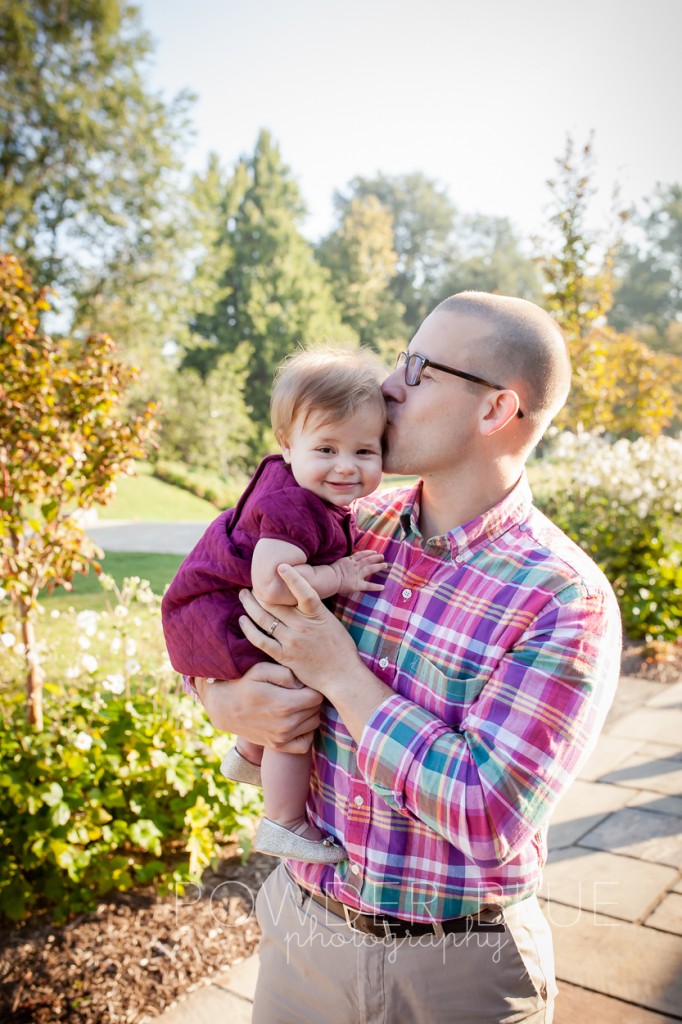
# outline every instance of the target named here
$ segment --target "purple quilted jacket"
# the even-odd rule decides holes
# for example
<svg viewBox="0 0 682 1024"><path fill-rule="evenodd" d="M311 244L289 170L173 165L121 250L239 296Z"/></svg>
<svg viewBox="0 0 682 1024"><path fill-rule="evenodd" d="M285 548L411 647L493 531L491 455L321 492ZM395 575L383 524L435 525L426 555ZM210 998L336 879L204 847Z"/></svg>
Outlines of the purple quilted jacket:
<svg viewBox="0 0 682 1024"><path fill-rule="evenodd" d="M238 596L239 590L251 587L251 558L257 541L263 537L283 540L301 548L310 564L328 564L350 553L352 549L351 516L349 510L336 508L297 484L289 467L280 456L270 456L262 461L236 507L219 514L181 565L162 601L162 621L170 660L176 671L189 676L224 678L237 678L253 665L268 659L247 641L241 632L238 621L243 612Z"/></svg>

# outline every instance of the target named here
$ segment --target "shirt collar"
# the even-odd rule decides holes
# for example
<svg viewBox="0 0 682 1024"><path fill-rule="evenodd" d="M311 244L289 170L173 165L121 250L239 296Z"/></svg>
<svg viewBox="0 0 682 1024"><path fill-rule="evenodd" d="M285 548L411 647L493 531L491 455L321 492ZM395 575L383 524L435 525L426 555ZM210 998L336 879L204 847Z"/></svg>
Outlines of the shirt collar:
<svg viewBox="0 0 682 1024"><path fill-rule="evenodd" d="M431 538L425 542L419 528L419 519L422 484L421 480L407 496L400 515L400 522L406 537L412 536L419 539L430 551L449 550L452 556L465 554L498 538L513 526L523 522L529 515L532 504L532 494L525 470L519 481L512 491L496 505L467 523L456 527L441 536Z"/></svg>

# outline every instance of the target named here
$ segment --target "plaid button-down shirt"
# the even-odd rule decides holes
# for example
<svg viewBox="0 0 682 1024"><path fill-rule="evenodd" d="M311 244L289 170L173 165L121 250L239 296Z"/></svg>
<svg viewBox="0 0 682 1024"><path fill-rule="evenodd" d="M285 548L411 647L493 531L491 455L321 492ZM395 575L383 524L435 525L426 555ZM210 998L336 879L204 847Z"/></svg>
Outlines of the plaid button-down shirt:
<svg viewBox="0 0 682 1024"><path fill-rule="evenodd" d="M620 615L613 591L596 565L534 506L525 476L509 496L482 516L442 536L425 541L418 529L420 487L376 494L357 503L358 547L381 551L390 566L384 590L337 600L337 610L370 670L395 692L374 711L357 747L332 706L326 705L316 743L308 811L312 820L341 839L351 859L333 867L290 862L291 873L308 889L323 891L353 907L419 921L440 920L477 912L483 904L508 905L536 892L547 853L546 832L550 815L594 744L612 700L618 677L621 641Z"/></svg>

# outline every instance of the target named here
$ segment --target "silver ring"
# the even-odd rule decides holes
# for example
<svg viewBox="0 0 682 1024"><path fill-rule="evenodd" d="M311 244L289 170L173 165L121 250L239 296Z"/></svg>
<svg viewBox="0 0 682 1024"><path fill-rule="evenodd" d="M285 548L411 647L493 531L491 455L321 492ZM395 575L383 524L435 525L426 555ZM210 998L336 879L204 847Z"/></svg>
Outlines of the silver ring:
<svg viewBox="0 0 682 1024"><path fill-rule="evenodd" d="M271 624L267 632L269 637L273 637L276 629L281 623L276 617Z"/></svg>

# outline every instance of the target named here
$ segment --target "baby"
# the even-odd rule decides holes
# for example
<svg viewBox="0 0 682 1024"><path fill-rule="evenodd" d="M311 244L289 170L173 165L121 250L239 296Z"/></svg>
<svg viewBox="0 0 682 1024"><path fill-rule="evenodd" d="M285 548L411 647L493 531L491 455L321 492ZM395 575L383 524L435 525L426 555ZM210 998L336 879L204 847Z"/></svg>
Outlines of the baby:
<svg viewBox="0 0 682 1024"><path fill-rule="evenodd" d="M219 515L180 567L162 602L162 621L170 659L175 669L186 676L226 680L237 678L266 657L242 635L238 622L243 610L237 595L242 588L252 588L256 598L267 604L294 604L293 597L276 572L282 562L296 566L323 599L336 594L382 589L382 584L368 581L370 576L387 568L380 553L353 550L353 526L349 503L376 490L382 471L382 438L387 414L379 383L380 367L362 350L309 349L286 358L276 374L271 400L271 421L282 455L269 455L260 464L236 507ZM253 848L270 855L322 863L336 863L346 858L345 849L305 820L305 807L309 784L311 756L264 749L239 738L220 768L231 780L263 785L265 813L256 834Z"/></svg>

